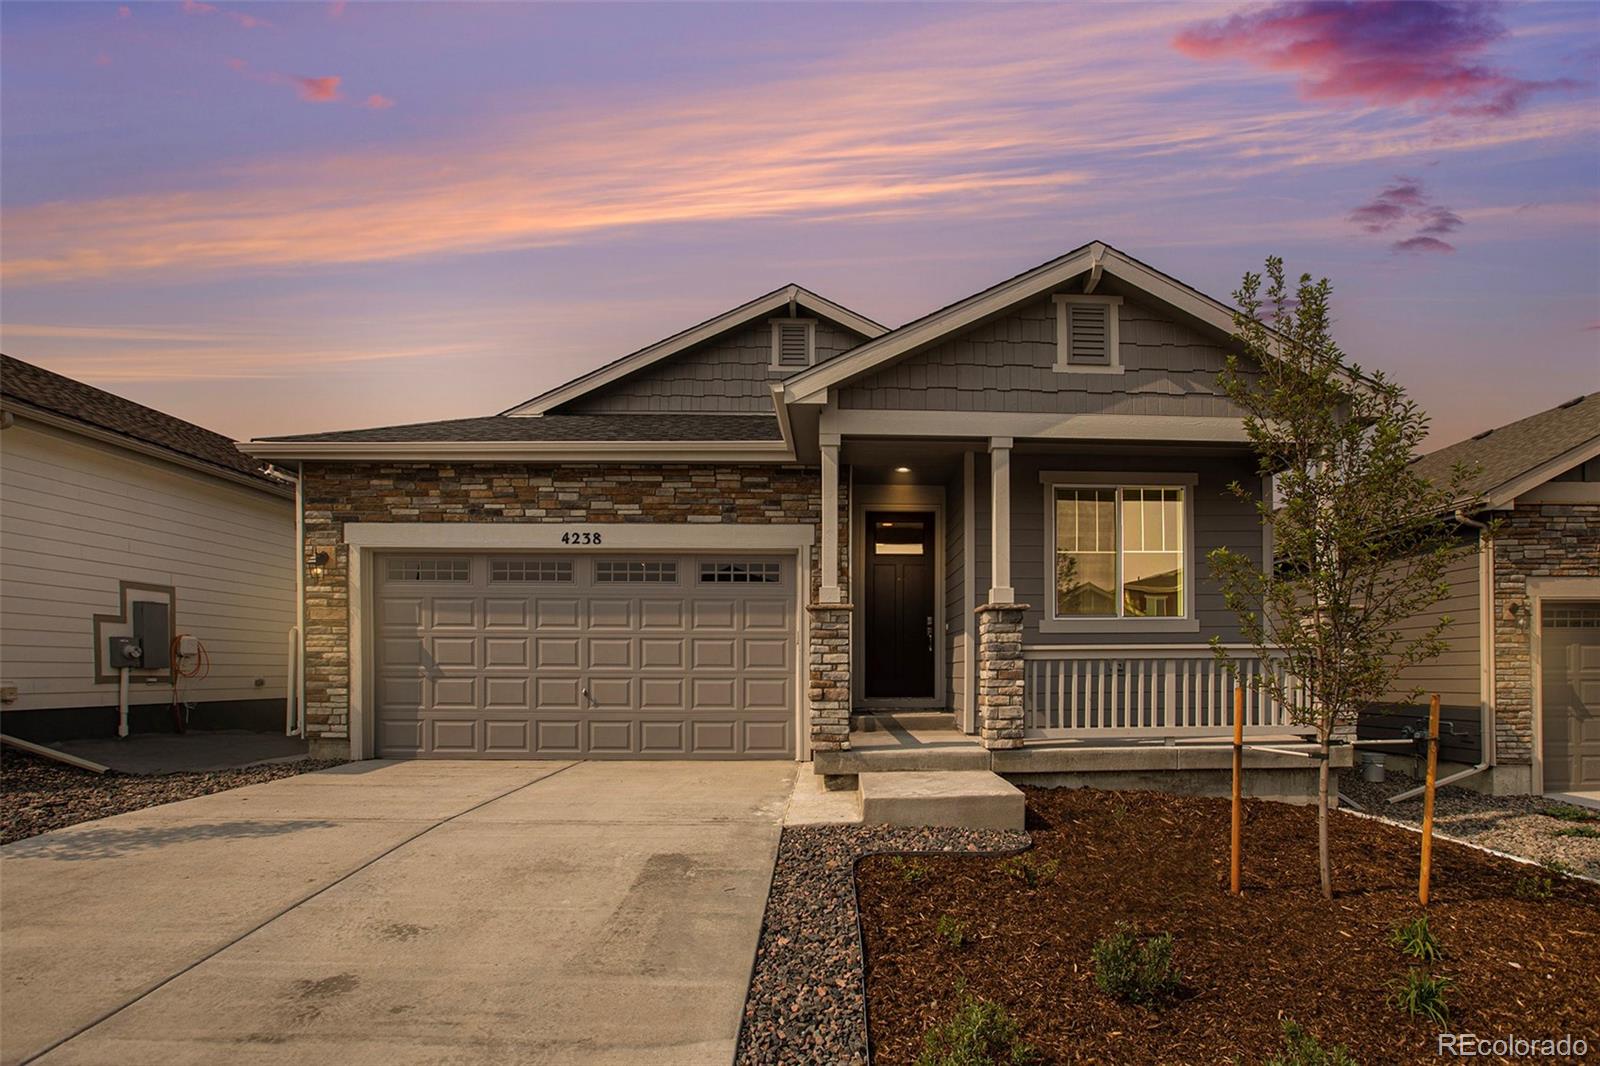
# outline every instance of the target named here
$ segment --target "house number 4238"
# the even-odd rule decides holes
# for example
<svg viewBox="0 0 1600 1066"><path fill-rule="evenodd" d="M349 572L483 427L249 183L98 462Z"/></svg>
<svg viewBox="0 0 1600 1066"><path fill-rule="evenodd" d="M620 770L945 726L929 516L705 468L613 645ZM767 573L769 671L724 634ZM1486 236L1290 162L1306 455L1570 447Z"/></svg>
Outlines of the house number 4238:
<svg viewBox="0 0 1600 1066"><path fill-rule="evenodd" d="M562 533L561 543L565 545L601 545L603 535L599 532L569 532Z"/></svg>

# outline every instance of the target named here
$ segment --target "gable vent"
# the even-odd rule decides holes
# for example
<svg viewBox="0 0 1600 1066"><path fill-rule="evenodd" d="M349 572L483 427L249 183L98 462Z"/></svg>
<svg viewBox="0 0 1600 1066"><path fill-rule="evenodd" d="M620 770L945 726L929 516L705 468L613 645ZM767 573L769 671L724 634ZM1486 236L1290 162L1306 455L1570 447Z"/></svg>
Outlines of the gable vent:
<svg viewBox="0 0 1600 1066"><path fill-rule="evenodd" d="M1073 304L1068 309L1068 360L1069 364L1107 365L1111 362L1109 317L1111 308L1104 304Z"/></svg>
<svg viewBox="0 0 1600 1066"><path fill-rule="evenodd" d="M773 321L773 367L784 369L802 369L812 365L814 353L814 322L807 320L780 320Z"/></svg>

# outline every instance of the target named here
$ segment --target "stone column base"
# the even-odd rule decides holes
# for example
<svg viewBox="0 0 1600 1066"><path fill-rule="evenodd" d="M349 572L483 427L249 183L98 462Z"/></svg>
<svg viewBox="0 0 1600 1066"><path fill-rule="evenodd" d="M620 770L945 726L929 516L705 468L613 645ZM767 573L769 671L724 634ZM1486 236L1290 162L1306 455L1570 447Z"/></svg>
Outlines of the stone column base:
<svg viewBox="0 0 1600 1066"><path fill-rule="evenodd" d="M1025 686L1022 647L1023 616L1029 605L1012 603L989 603L976 608L978 685L977 696L981 743L988 750L1014 749L1023 747Z"/></svg>
<svg viewBox="0 0 1600 1066"><path fill-rule="evenodd" d="M820 603L808 605L809 617L808 680L807 691L810 744L813 751L844 751L850 749L849 728L852 699L852 685L850 671L852 606L848 604Z"/></svg>

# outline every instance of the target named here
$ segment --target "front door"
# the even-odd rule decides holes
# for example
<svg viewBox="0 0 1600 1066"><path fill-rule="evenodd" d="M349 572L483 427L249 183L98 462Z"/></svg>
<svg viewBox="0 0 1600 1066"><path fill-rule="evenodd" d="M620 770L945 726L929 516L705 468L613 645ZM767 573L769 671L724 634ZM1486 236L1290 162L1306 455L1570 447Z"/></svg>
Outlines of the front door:
<svg viewBox="0 0 1600 1066"><path fill-rule="evenodd" d="M1546 791L1580 791L1600 788L1600 602L1546 602L1541 609L1541 676L1543 779Z"/></svg>
<svg viewBox="0 0 1600 1066"><path fill-rule="evenodd" d="M935 697L934 512L866 512L866 537L863 692L867 699L929 699Z"/></svg>

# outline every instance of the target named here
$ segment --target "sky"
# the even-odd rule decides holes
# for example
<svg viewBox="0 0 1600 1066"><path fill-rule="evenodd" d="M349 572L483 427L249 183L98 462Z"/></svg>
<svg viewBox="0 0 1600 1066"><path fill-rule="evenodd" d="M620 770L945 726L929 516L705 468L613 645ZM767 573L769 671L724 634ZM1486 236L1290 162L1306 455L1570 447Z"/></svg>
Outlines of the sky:
<svg viewBox="0 0 1600 1066"><path fill-rule="evenodd" d="M1270 254L1334 284L1337 339L1360 365L1386 369L1430 411L1439 445L1600 388L1600 3L853 4L211 3L5 3L0 8L0 345L10 353L239 438L495 413L598 365L786 283L794 282L894 326L1098 238L1223 300Z"/></svg>

